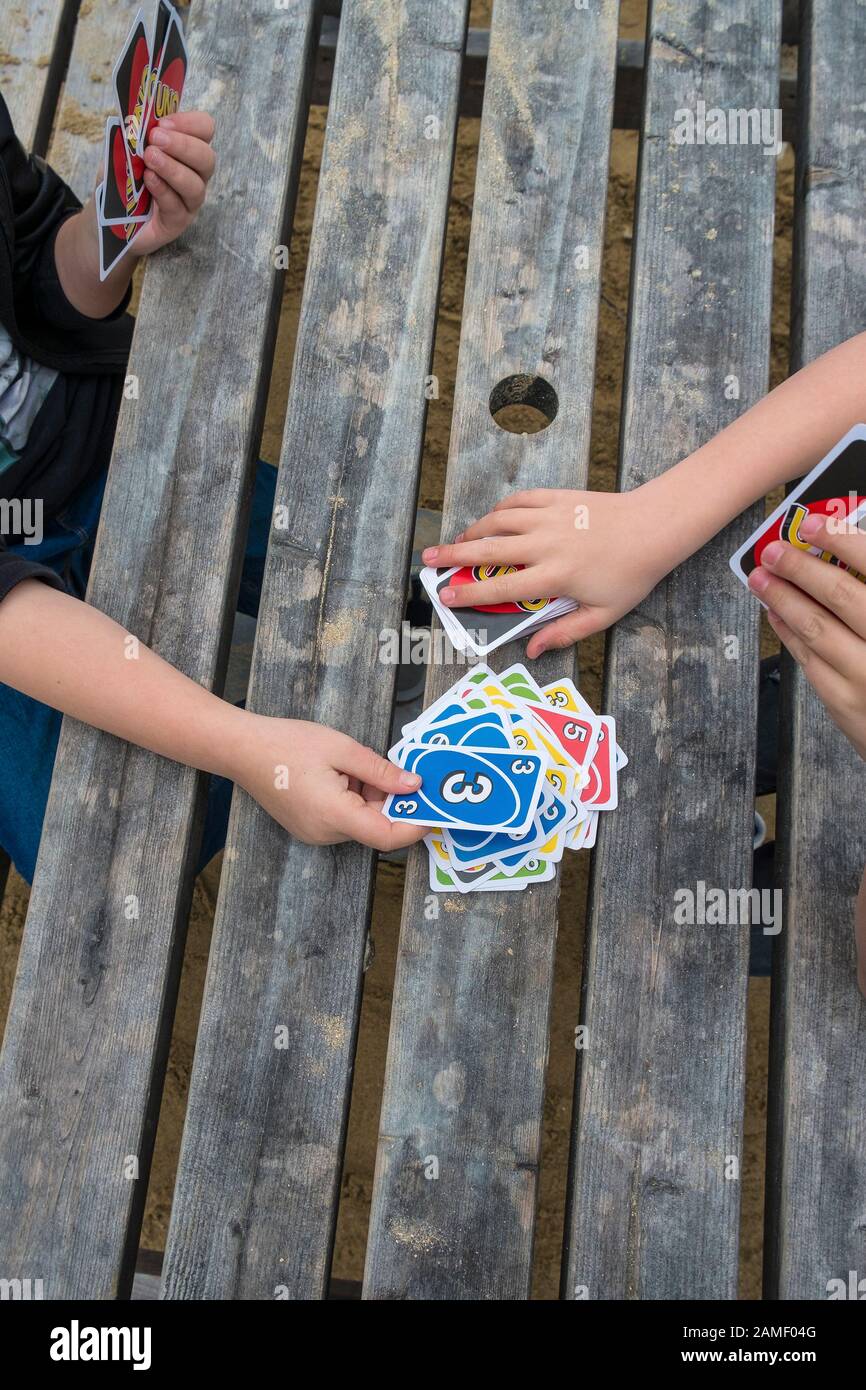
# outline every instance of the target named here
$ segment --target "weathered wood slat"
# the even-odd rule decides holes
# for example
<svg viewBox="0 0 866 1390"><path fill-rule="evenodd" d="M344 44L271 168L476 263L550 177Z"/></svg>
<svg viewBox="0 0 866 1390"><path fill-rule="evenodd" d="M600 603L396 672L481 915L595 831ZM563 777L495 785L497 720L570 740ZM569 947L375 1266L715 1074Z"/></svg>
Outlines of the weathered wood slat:
<svg viewBox="0 0 866 1390"><path fill-rule="evenodd" d="M857 990L852 925L855 897L866 858L866 833L861 812L866 798L866 773L849 744L832 723L798 669L787 665L783 673L777 850L785 920L774 957L768 1142L767 1237L765 1247L766 1295L782 1299L825 1299L835 1278L847 1285L851 1269L862 1279L866 1269L866 1006ZM792 370L866 328L866 235L863 218L866 178L861 112L852 94L861 90L866 21L863 8L816 0L806 8L800 60L801 140L797 190Z"/></svg>
<svg viewBox="0 0 866 1390"><path fill-rule="evenodd" d="M617 73L614 99L613 124L616 129L640 129L643 109L644 40L620 39L617 44ZM472 27L468 33L464 60L460 107L461 116L481 116L489 45L489 30ZM328 104L339 20L327 14L323 21L311 100L317 104ZM779 102L783 115L783 136L786 141L796 143L796 77L792 67L780 73Z"/></svg>
<svg viewBox="0 0 866 1390"><path fill-rule="evenodd" d="M193 772L67 719L61 738L0 1068L0 1264L5 1272L43 1278L47 1297L112 1298L129 1292L172 1017L193 862L198 842L201 779ZM140 399L123 403L89 593L90 600L202 684L220 687L234 601L247 498L259 439L280 300L274 250L288 235L306 117L305 86L315 40L314 4L244 8L224 0L208 0L192 18L189 102L214 111L219 123L220 166L207 204L194 231L156 258L147 271L129 370L140 382ZM125 1167L131 1157L139 1166L136 1180Z"/></svg>
<svg viewBox="0 0 866 1390"><path fill-rule="evenodd" d="M387 745L396 670L379 659L379 631L399 628L404 606L456 124L467 0L348 0L344 8L280 468L276 510L252 669L249 704L261 713L323 720L380 749ZM326 1294L357 1024L362 967L373 883L374 855L356 845L315 849L292 840L245 795L236 792L219 898L164 1275L165 1296L177 1298L322 1298ZM288 1031L282 1048L274 1035L280 1025Z"/></svg>
<svg viewBox="0 0 866 1390"><path fill-rule="evenodd" d="M584 988L585 1049L579 1052L564 1295L573 1298L730 1298L736 1295L740 1181L726 1176L729 1158L742 1165L745 1008L750 928L676 925L676 890L751 886L758 607L728 571L727 558L758 521L755 508L674 573L613 631L608 644L605 707L616 715L623 745L631 757L618 813L604 819L594 853ZM619 486L630 489L674 464L764 393L767 386L775 164L759 145L674 144L675 113L705 100L707 108L774 108L778 89L779 6L754 6L750 0L669 0L651 9L645 119L640 163ZM739 399L728 399L731 373L739 380ZM728 634L739 636L739 654L732 660Z"/></svg>
<svg viewBox="0 0 866 1390"><path fill-rule="evenodd" d="M44 155L48 144L58 94L66 66L80 0L0 0L0 86L13 119L17 135L26 148Z"/></svg>
<svg viewBox="0 0 866 1390"><path fill-rule="evenodd" d="M442 531L451 536L510 490L539 485L580 485L586 479L607 167L616 56L617 4L612 0L585 11L550 6L545 0L496 0L491 39ZM366 1298L526 1298L530 1280L556 919L557 883L513 894L428 899L427 857L422 848L409 855L365 1280ZM559 411L549 429L526 437L506 433L491 418L488 401L498 381L515 373L540 373L558 393ZM439 664L429 671L427 699L435 697L456 678L456 667ZM560 674L572 662L567 652L538 663L539 679ZM498 668L516 659L523 646L511 644L495 653ZM426 1180L429 1155L438 1159L439 1180Z"/></svg>

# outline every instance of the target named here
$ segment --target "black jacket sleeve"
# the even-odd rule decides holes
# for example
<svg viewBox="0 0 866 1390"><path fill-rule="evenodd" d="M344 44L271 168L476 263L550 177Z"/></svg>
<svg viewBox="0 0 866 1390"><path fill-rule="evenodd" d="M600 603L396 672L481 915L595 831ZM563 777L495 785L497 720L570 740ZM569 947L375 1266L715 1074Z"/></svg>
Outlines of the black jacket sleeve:
<svg viewBox="0 0 866 1390"><path fill-rule="evenodd" d="M32 275L44 249L47 237L58 228L67 215L80 209L81 204L72 191L51 168L36 156L26 154L15 133L4 101L0 96L0 158L7 177L10 195L14 238L12 269L14 279L20 286Z"/></svg>
<svg viewBox="0 0 866 1390"><path fill-rule="evenodd" d="M31 560L17 553L10 552L0 539L0 603L18 583L26 579L39 579L62 591L66 588L60 577L48 567L35 560Z"/></svg>
<svg viewBox="0 0 866 1390"><path fill-rule="evenodd" d="M128 298L108 319L93 320L75 310L64 294L55 270L54 243L61 224L81 207L80 201L54 170L38 157L26 154L16 135L6 103L0 94L0 318L19 350L38 361L67 373L124 372L134 324L125 311Z"/></svg>

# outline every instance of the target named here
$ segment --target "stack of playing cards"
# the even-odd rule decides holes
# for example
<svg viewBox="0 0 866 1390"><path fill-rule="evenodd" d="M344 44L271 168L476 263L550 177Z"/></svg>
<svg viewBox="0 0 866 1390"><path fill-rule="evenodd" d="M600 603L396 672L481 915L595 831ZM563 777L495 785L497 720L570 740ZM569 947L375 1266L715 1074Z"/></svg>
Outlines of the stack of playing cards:
<svg viewBox="0 0 866 1390"><path fill-rule="evenodd" d="M520 636L528 636L538 628L573 610L579 605L569 598L532 599L524 601L489 604L462 608L451 608L443 606L438 596L443 588L486 581L523 568L505 565L436 569L427 567L420 572L420 579L453 645L460 651L471 650L476 656L485 656L503 644Z"/></svg>
<svg viewBox="0 0 866 1390"><path fill-rule="evenodd" d="M433 827L424 840L428 850L431 888L435 892L512 891L552 879L565 850L593 846L600 812L616 808L618 772L628 761L617 744L614 718L596 715L569 678L540 688L524 666L517 663L498 676L481 664L472 669L416 720L402 729L403 738L388 752L393 763L423 778L418 790L388 797L382 811L391 821Z"/></svg>
<svg viewBox="0 0 866 1390"><path fill-rule="evenodd" d="M112 87L120 114L109 118L106 126L102 180L95 194L99 232L101 281L113 270L152 215L150 194L143 182L145 168L142 156L155 121L173 114L179 107L188 64L181 20L173 5L164 0L158 0L152 33L149 38L140 9L112 74Z"/></svg>

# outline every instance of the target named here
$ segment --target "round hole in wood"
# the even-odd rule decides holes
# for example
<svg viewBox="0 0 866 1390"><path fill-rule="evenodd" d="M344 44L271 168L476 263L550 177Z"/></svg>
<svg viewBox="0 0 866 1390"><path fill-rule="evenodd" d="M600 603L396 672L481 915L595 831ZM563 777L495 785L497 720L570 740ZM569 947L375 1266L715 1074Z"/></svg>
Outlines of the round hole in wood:
<svg viewBox="0 0 866 1390"><path fill-rule="evenodd" d="M526 434L538 432L547 428L556 417L559 404L556 392L551 384L542 377L531 374L515 374L503 379L494 387L489 400L489 408L494 421L503 429L511 433Z"/></svg>

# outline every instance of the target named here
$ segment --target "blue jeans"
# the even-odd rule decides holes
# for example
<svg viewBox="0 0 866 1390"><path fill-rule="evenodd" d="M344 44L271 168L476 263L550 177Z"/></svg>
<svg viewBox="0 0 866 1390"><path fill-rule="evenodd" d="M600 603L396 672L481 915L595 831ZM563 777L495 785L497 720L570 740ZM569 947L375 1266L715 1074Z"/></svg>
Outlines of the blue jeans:
<svg viewBox="0 0 866 1390"><path fill-rule="evenodd" d="M9 855L21 877L32 882L62 720L60 713L0 682L0 847ZM50 567L61 577L71 595L84 599L107 475L103 473L72 499L61 514L46 524L42 541L37 545L11 545L9 550ZM262 461L257 466L249 529L237 609L251 616L257 616L267 543L274 503L276 468ZM203 837L198 869L202 868L224 844L233 784L222 778L211 776Z"/></svg>

